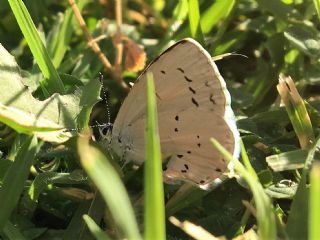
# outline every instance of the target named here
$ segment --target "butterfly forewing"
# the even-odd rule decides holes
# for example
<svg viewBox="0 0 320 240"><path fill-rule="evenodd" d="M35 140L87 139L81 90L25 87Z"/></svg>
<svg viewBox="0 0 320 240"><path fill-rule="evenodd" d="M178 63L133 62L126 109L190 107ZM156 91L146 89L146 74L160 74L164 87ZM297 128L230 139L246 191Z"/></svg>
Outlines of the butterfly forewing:
<svg viewBox="0 0 320 240"><path fill-rule="evenodd" d="M174 182L178 180L184 180L203 185L207 184L220 176L226 169L228 164L210 143L210 138L214 137L231 153L237 151L238 134L236 130L232 111L230 107L230 98L224 82L210 56L198 43L191 39L184 39L171 47L152 62L140 76L122 106L115 122L112 135L112 146L116 153L126 161L132 160L142 164L145 158L144 135L146 112L146 71L152 71L155 81L158 113L159 130L163 159L169 159L163 177L169 182Z"/></svg>

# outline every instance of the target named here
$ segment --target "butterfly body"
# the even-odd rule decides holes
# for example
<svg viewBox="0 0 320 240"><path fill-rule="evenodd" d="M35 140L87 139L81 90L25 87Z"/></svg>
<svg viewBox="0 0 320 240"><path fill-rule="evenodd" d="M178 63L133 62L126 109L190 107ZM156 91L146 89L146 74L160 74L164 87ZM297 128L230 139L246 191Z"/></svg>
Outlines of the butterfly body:
<svg viewBox="0 0 320 240"><path fill-rule="evenodd" d="M114 123L111 140L111 148L126 162L131 161L142 163L145 159L144 134L146 115L146 72L149 71L153 73L155 84L157 103L159 129L162 157L168 160L163 176L166 182L176 182L182 180L192 182L204 188L217 179L227 170L228 164L212 145L210 141L211 136L216 138L225 148L236 156L239 152L239 134L236 128L234 117L230 104L230 95L227 90L225 83L211 57L201 45L192 39L185 39L176 43L164 52L150 64L139 77L123 104Z"/></svg>

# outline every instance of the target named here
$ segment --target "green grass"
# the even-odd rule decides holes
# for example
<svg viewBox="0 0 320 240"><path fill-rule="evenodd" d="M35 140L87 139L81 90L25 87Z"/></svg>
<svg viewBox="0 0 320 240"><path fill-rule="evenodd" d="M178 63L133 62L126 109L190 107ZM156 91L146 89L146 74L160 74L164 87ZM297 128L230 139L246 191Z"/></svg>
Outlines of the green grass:
<svg viewBox="0 0 320 240"><path fill-rule="evenodd" d="M144 203L145 207L144 214L144 239L165 239L165 219L164 198L162 174L162 168L160 144L160 139L158 129L156 103L155 88L152 73L147 73L147 99L148 103L147 110L147 122L146 127L147 129L145 138L146 140L146 159L144 173L145 174L144 181Z"/></svg>
<svg viewBox="0 0 320 240"><path fill-rule="evenodd" d="M267 0L227 0L205 1L192 0L170 1L155 0L141 1L122 1L123 21L121 28L123 34L144 47L148 63L174 42L186 37L195 38L212 55L234 52L248 57L231 56L216 62L230 92L238 129L241 135L241 159L235 159L214 139L212 147L218 149L233 165L236 177L217 185L210 191L204 191L190 184L176 185L163 184L157 113L153 76L149 75L146 88L148 108L147 129L145 133L145 146L146 162L139 168L131 163L123 166L116 156L110 155L104 143L96 143L85 129L89 125L108 122L108 116L105 104L96 104L100 99L99 73L104 71L99 59L89 47L67 1L42 1L0 0L0 188L0 239L188 239L190 233L194 238L221 236L231 239L241 235L269 239L319 239L319 162L320 80L319 1ZM119 53L113 46L112 38L117 30L113 0L104 5L92 0L78 0L77 3L89 30L111 63ZM126 95L113 76L105 72L104 84L108 90L111 119L114 119ZM122 76L126 83L133 82L140 74L125 70L125 61L129 60L124 54ZM132 58L142 56L132 47ZM125 55L129 48L124 48Z"/></svg>

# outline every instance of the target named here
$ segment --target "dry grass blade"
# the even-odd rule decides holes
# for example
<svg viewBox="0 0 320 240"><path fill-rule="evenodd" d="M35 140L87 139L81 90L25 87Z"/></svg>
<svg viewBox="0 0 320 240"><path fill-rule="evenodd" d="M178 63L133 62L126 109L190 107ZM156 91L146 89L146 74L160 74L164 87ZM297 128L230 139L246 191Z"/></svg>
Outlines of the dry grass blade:
<svg viewBox="0 0 320 240"><path fill-rule="evenodd" d="M307 149L314 140L314 135L312 127L310 118L307 111L303 100L299 94L291 77L287 77L283 75L279 75L279 84L277 85L277 89L285 106L290 119L302 149Z"/></svg>
<svg viewBox="0 0 320 240"><path fill-rule="evenodd" d="M169 219L170 222L174 225L180 228L189 235L195 239L200 240L221 240L226 239L223 237L216 237L201 227L194 224L188 221L184 221L182 222L180 221L176 218L172 216Z"/></svg>
<svg viewBox="0 0 320 240"><path fill-rule="evenodd" d="M121 39L121 35L122 35L121 31L122 23L122 1L120 0L115 0L115 7L116 25L116 29L117 27L116 33L113 39L113 42L115 47L116 53L114 65L114 69L116 74L120 76L121 76L122 68L122 61L123 49L123 45Z"/></svg>

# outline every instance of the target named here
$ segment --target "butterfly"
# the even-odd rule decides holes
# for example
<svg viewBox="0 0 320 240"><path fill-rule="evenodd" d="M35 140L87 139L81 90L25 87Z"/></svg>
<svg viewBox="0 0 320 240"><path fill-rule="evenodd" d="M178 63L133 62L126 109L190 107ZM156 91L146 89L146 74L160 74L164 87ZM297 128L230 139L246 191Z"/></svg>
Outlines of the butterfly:
<svg viewBox="0 0 320 240"><path fill-rule="evenodd" d="M208 52L197 42L190 38L186 38L171 46L150 63L138 78L122 105L114 123L111 135L111 149L125 162L133 161L141 165L145 159L145 147L144 136L146 117L146 72L152 72L154 78L157 104L159 131L162 157L166 162L163 173L164 182L174 183L185 181L193 183L204 189L208 188L212 182L219 180L228 167L228 162L213 146L210 141L211 136L215 138L230 152L236 157L239 153L239 134L237 130L234 116L231 106L230 95L226 88L225 82Z"/></svg>

